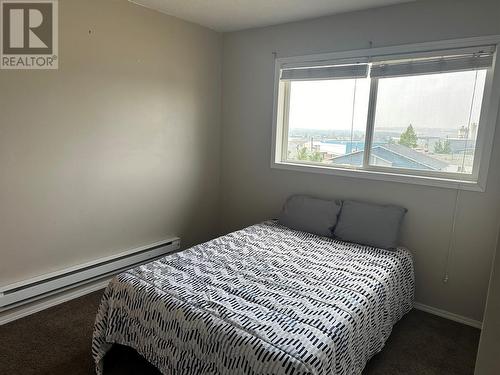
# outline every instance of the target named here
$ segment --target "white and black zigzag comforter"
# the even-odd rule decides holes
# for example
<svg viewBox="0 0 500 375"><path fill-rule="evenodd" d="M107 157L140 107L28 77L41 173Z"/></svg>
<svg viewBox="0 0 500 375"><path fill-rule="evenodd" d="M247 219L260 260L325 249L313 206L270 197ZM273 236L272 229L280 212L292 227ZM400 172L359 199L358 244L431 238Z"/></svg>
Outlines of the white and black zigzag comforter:
<svg viewBox="0 0 500 375"><path fill-rule="evenodd" d="M98 373L102 373L102 359L114 342L132 347L165 374L328 374L359 375L370 357L381 350L394 324L413 306L414 282L412 257L407 250L388 251L334 240L288 229L273 222L265 222L227 235L125 272L114 278L105 291L96 319L93 341L93 353Z"/></svg>

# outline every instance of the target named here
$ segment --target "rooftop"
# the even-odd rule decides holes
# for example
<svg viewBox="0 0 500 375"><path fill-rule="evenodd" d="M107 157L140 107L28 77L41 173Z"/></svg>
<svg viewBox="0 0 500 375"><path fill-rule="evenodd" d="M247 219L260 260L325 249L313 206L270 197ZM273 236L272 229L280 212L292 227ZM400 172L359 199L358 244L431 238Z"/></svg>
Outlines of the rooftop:
<svg viewBox="0 0 500 375"><path fill-rule="evenodd" d="M385 144L373 147L371 153L372 161L377 165L382 165L401 168L439 171L444 170L448 167L447 163L424 154L408 147L398 144ZM357 164L361 165L364 157L364 151L358 151L356 152L336 157L330 160L334 164Z"/></svg>

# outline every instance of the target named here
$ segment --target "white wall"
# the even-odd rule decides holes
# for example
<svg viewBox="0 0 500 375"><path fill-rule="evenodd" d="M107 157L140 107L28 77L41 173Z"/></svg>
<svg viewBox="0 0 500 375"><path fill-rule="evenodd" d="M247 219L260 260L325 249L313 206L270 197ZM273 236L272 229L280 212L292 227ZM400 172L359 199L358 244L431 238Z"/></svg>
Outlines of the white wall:
<svg viewBox="0 0 500 375"><path fill-rule="evenodd" d="M227 231L276 216L284 199L292 193L307 193L328 198L352 198L384 203L394 203L406 206L409 210L403 229L402 242L415 253L417 289L415 298L420 302L477 320L482 320L489 273L499 220L500 196L500 131L497 132L486 192L462 192L456 227L456 247L452 260L449 283L442 283L447 248L450 239L451 219L456 191L445 189L270 169L274 50L280 57L366 48L371 40L376 47L438 40L500 34L500 1L424 1L288 24L225 34L224 39L223 73L222 228Z"/></svg>
<svg viewBox="0 0 500 375"><path fill-rule="evenodd" d="M210 30L121 0L59 0L60 69L56 71L0 71L0 286L108 255L174 235L180 235L185 246L214 236L217 222L220 175L220 117L222 36Z"/></svg>
<svg viewBox="0 0 500 375"><path fill-rule="evenodd" d="M500 374L500 236L494 262L492 269L483 327L481 335L478 354L476 364L475 375L496 375Z"/></svg>

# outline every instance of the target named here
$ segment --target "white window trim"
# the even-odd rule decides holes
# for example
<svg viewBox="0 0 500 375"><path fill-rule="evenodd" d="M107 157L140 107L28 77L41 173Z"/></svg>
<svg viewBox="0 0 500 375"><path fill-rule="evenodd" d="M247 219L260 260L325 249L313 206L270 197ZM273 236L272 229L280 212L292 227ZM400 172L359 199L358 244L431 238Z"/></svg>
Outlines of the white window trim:
<svg viewBox="0 0 500 375"><path fill-rule="evenodd" d="M319 173L339 176L424 185L431 186L474 191L485 191L500 100L500 64L495 64L500 52L500 35L489 36L430 42L328 53L303 56L281 57L275 59L275 67L273 109L272 142L271 168L303 172ZM430 175L422 171L399 170L394 168L368 166L362 169L356 168L339 168L311 163L283 161L283 142L287 141L287 128L278 123L278 119L283 118L284 101L288 100L286 90L280 89L284 83L280 81L280 70L284 67L295 67L306 66L320 62L350 63L355 62L362 62L368 56L393 56L411 53L418 53L424 55L428 52L439 50L449 50L480 46L482 45L496 45L497 51L492 67L487 73L479 127L481 130L478 135L473 168L474 174L470 175L464 175L462 179L457 179L456 175L450 176L444 173L438 175L434 172ZM371 134L365 134L366 142L371 143ZM369 120L374 114L369 114ZM368 125L367 129L373 128Z"/></svg>

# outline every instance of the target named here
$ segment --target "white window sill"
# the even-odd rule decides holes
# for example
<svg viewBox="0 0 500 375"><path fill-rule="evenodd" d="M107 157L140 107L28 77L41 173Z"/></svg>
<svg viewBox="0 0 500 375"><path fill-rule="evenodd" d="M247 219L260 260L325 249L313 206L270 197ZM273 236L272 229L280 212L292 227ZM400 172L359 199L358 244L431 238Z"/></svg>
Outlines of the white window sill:
<svg viewBox="0 0 500 375"><path fill-rule="evenodd" d="M470 191L485 192L484 186L476 181L452 179L448 178L414 175L409 175L398 173L393 173L382 171L377 171L362 169L357 169L337 168L328 166L314 165L316 164L307 165L290 162L280 162L271 162L271 168L293 171L334 175L355 178L359 178L382 181L422 185L429 186L453 189L457 189Z"/></svg>

